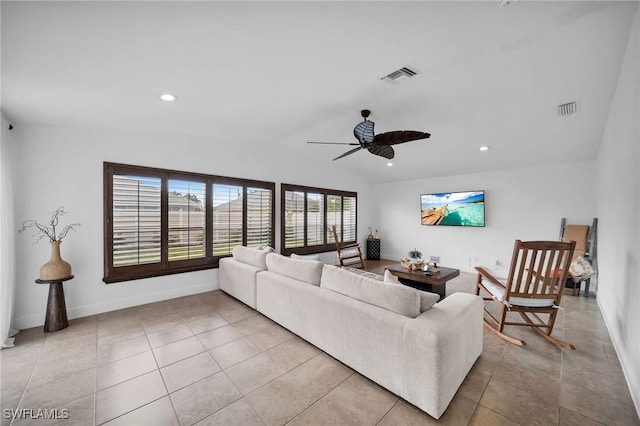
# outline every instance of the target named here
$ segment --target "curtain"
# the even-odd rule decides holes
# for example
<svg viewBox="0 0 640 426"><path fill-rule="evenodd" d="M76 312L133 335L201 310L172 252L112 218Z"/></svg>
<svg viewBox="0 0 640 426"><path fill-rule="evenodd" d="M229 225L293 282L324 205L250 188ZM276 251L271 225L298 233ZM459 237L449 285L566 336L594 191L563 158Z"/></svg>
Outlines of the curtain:
<svg viewBox="0 0 640 426"><path fill-rule="evenodd" d="M19 331L11 329L13 313L15 282L15 237L17 230L14 220L14 197L11 179L12 174L9 144L9 123L2 117L1 121L2 125L0 136L0 348L14 347L14 340L13 336Z"/></svg>

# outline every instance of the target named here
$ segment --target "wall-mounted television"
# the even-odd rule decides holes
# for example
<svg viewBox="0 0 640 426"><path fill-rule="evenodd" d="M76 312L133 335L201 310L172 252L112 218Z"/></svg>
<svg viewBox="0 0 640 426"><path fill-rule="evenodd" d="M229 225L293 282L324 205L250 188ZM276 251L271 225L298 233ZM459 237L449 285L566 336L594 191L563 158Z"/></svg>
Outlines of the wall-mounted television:
<svg viewBox="0 0 640 426"><path fill-rule="evenodd" d="M444 226L460 226L481 227L485 226L485 196L484 191L471 191L467 192L456 192L425 194L421 194L421 225Z"/></svg>

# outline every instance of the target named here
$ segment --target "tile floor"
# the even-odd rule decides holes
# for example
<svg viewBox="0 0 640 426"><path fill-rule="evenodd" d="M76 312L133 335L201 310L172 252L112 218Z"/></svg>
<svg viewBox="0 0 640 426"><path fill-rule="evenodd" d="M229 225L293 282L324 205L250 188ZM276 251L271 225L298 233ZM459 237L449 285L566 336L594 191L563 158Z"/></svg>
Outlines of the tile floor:
<svg viewBox="0 0 640 426"><path fill-rule="evenodd" d="M577 351L561 351L526 330L514 330L530 344L523 349L509 344L484 330L484 351L441 419L437 421L221 291L205 293L73 320L66 330L45 334L38 327L17 334L16 347L0 351L2 425L11 424L4 409L57 409L60 416L68 412L68 419L58 420L64 425L289 425L348 424L379 425L600 425L640 425L630 394L595 299L567 295L555 332L576 345ZM448 292L473 290L474 275L463 274L449 284ZM55 421L19 419L12 423L46 425Z"/></svg>

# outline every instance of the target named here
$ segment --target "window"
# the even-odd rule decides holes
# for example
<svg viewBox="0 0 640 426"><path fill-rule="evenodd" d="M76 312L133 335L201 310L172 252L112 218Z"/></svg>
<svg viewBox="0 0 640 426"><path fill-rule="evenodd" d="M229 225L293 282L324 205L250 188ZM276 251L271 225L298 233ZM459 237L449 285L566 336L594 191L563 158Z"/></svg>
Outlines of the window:
<svg viewBox="0 0 640 426"><path fill-rule="evenodd" d="M281 242L282 254L287 255L294 253L301 254L325 252L335 250L335 246L331 226L336 225L339 242L355 242L357 238L357 194L352 192L323 189L292 185L282 184L281 189L282 204L281 213Z"/></svg>
<svg viewBox="0 0 640 426"><path fill-rule="evenodd" d="M263 245L274 245L274 183L109 163L104 163L104 235L105 246L104 255L105 274L103 280L108 283L217 267L221 257L230 255L234 245L258 246Z"/></svg>

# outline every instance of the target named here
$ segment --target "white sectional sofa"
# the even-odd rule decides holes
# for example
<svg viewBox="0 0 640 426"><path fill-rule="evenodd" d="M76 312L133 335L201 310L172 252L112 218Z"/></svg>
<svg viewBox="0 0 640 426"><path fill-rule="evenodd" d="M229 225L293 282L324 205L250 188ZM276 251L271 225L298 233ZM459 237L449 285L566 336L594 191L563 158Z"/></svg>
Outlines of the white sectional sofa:
<svg viewBox="0 0 640 426"><path fill-rule="evenodd" d="M387 283L316 261L292 259L273 253L242 253L250 249L243 247L234 252L234 258L222 259L220 263L220 286L222 290L242 301L340 361L436 418L442 415L482 350L483 334L482 318L484 302L477 296L464 293L455 293L436 304L437 296L398 284ZM266 267L260 270L263 258Z"/></svg>

